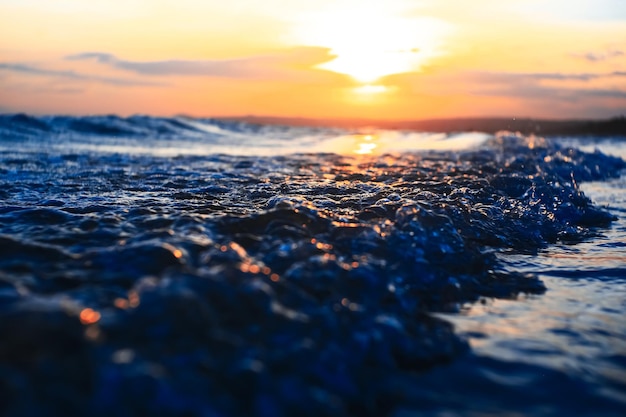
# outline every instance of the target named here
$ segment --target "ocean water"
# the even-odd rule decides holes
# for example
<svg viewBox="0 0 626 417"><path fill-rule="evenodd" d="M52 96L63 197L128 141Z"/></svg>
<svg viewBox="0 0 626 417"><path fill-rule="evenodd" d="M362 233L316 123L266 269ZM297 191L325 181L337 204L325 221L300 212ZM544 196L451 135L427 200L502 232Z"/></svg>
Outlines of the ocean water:
<svg viewBox="0 0 626 417"><path fill-rule="evenodd" d="M539 138L504 132L494 135L471 132L453 134L254 125L208 119L133 117L40 117L0 115L0 414L12 416L30 415L367 416L540 415L622 416L626 411L626 223L626 139L586 137Z"/></svg>

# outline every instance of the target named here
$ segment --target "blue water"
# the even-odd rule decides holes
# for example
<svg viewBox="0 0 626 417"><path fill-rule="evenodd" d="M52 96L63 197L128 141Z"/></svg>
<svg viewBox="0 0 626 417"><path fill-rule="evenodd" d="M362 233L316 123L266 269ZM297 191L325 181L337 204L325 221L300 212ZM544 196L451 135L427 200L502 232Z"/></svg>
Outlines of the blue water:
<svg viewBox="0 0 626 417"><path fill-rule="evenodd" d="M495 136L479 133L439 134L420 132L267 126L207 119L98 116L81 118L0 116L0 365L0 413L8 415L126 415L279 416L302 415L348 416L559 415L622 416L626 411L626 193L624 138L564 137L547 139L502 133Z"/></svg>
<svg viewBox="0 0 626 417"><path fill-rule="evenodd" d="M478 381L495 389L492 400L476 402L466 395L451 394L451 398L457 397L455 407L461 415L499 415L503 409L536 415L623 415L626 407L626 325L624 320L626 305L626 179L622 177L611 181L586 183L582 189L598 204L606 207L619 218L610 228L601 228L594 239L572 245L557 244L544 249L536 256L505 254L500 257L508 267L537 274L549 290L541 296L525 296L510 300L483 299L480 303L466 304L458 315L440 315L455 324L457 330L469 339L473 354L445 370L459 379ZM608 143L605 151L617 154L624 151L621 144ZM450 393L450 388L438 379L438 388ZM435 415L451 415L442 409ZM440 379L442 370L433 372Z"/></svg>

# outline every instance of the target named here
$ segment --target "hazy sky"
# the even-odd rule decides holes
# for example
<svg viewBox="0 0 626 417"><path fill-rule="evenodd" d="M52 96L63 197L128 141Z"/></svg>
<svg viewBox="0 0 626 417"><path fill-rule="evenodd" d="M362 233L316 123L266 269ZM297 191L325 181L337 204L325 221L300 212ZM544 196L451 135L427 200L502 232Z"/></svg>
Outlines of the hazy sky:
<svg viewBox="0 0 626 417"><path fill-rule="evenodd" d="M564 118L571 117L607 117L626 114L626 0L375 0L228 0L0 0L0 112L91 114L95 113L216 116L253 114L258 115L313 117L350 117L388 119L415 119L437 117L487 116Z"/></svg>

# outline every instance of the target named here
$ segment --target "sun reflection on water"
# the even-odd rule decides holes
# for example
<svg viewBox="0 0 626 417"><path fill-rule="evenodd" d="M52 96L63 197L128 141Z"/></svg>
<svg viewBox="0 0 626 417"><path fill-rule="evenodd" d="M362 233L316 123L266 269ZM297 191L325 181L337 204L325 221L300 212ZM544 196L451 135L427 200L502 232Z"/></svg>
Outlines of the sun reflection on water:
<svg viewBox="0 0 626 417"><path fill-rule="evenodd" d="M354 152L360 155L368 155L373 153L373 151L379 146L373 142L378 137L373 135L359 135L359 142L357 143L358 147Z"/></svg>
<svg viewBox="0 0 626 417"><path fill-rule="evenodd" d="M333 136L320 143L314 148L309 148L308 151L317 152L331 152L339 154L357 156L365 156L382 155L386 153L407 152L415 152L431 150L460 150L477 146L484 142L490 135L479 133L469 133L449 135L438 133L393 131L389 130L381 130L373 128L366 128L357 133Z"/></svg>

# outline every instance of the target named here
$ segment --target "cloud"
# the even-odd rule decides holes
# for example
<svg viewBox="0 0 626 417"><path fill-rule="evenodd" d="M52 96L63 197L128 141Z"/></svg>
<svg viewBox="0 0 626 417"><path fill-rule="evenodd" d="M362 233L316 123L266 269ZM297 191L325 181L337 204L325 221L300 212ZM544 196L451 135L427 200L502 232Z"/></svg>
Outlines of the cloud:
<svg viewBox="0 0 626 417"><path fill-rule="evenodd" d="M87 60L94 61L107 66L148 76L198 76L236 78L276 78L284 75L288 70L303 69L309 69L313 66L335 59L328 48L314 47L297 47L284 52L271 55L255 56L235 59L213 60L173 60L151 61L134 61L120 59L114 55L100 52L88 52L67 56L65 60L74 61L82 61Z"/></svg>
<svg viewBox="0 0 626 417"><path fill-rule="evenodd" d="M608 60L619 57L625 56L626 54L623 50L617 50L613 49L613 50L604 51L600 52L590 52L579 54L572 54L572 56L591 62L600 62Z"/></svg>
<svg viewBox="0 0 626 417"><path fill-rule="evenodd" d="M79 88L71 86L54 85L58 83L46 83L45 85L33 84L25 82L21 82L19 83L12 83L8 84L4 87L6 92L13 92L23 94L65 94L80 94L85 92L85 88Z"/></svg>
<svg viewBox="0 0 626 417"><path fill-rule="evenodd" d="M571 80L584 82L598 79L618 77L626 77L626 72L615 71L607 73L589 73L573 74L551 73L474 73L471 85L478 85L484 88L472 88L471 94L478 95L501 96L535 99L577 100L587 98L605 98L626 99L626 91L616 89L594 88L578 88L541 85L540 81L551 80L566 81Z"/></svg>
<svg viewBox="0 0 626 417"><path fill-rule="evenodd" d="M582 90L581 92L585 95L592 97L604 97L609 98L626 99L626 91L617 90L599 89L592 89L590 90Z"/></svg>
<svg viewBox="0 0 626 417"><path fill-rule="evenodd" d="M573 102L586 99L603 99L626 100L626 88L616 89L594 87L590 82L596 80L609 80L617 78L626 78L626 71L618 71L602 73L522 73L471 71L464 72L427 75L414 73L400 74L385 78L385 84L403 86L419 94L437 96L462 95L500 97L528 100L541 100L545 102ZM559 85L560 81L576 81L577 88L570 85Z"/></svg>
<svg viewBox="0 0 626 417"><path fill-rule="evenodd" d="M496 73L490 72L474 72L468 76L483 82L534 82L548 80L555 81L589 81L603 78L618 77L626 77L626 72L615 71L607 73L510 73L500 72Z"/></svg>
<svg viewBox="0 0 626 417"><path fill-rule="evenodd" d="M118 78L97 76L79 73L72 70L56 70L46 69L22 63L0 63L0 71L4 71L15 72L28 75L39 76L44 76L81 81L89 81L118 86L162 86L166 84L160 83L131 80Z"/></svg>
<svg viewBox="0 0 626 417"><path fill-rule="evenodd" d="M598 98L611 98L615 99L626 100L626 91L605 89L582 89L568 88L548 87L536 85L535 86L517 85L511 85L506 87L494 89L478 90L471 91L473 95L496 96L504 96L520 98L544 100L551 100L574 101L585 99Z"/></svg>
<svg viewBox="0 0 626 417"><path fill-rule="evenodd" d="M600 79L617 78L626 77L626 71L617 71L601 73L561 73L557 72L543 73L527 73L505 72L477 71L465 71L461 72L444 74L437 74L430 76L418 73L411 73L397 74L384 78L389 84L402 84L406 82L416 81L417 82L429 78L436 84L436 88L449 83L455 84L476 85L518 84L531 85L537 84L543 81L574 81L587 82Z"/></svg>

